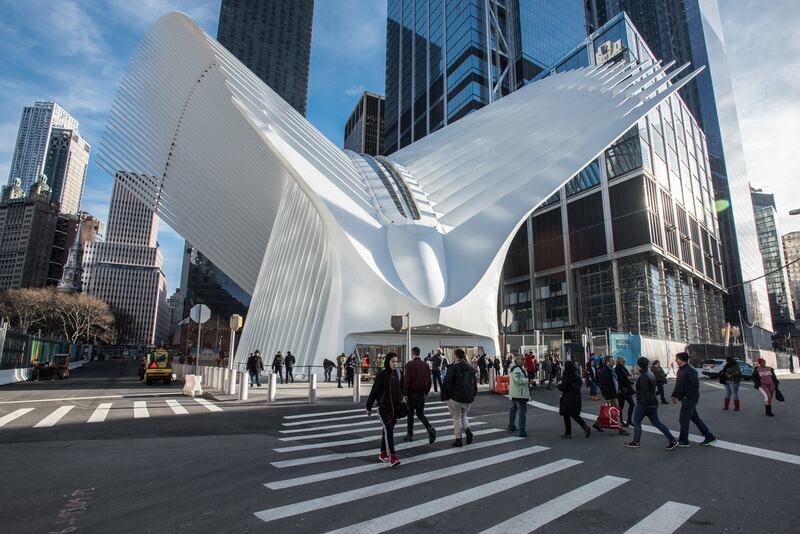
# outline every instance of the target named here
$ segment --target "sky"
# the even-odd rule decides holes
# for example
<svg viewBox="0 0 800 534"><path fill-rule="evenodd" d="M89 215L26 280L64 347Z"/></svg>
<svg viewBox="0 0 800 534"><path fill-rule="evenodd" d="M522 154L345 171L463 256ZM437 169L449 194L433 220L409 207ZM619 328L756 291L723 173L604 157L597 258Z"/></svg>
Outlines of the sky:
<svg viewBox="0 0 800 534"><path fill-rule="evenodd" d="M170 10L180 10L193 17L212 37L216 35L220 0L14 0L0 0L0 183L6 182L22 108L38 99L54 101L80 121L80 133L97 150L116 89L137 42L154 20ZM782 233L800 229L800 216L788 217L788 210L800 207L800 174L793 158L800 149L800 67L800 31L800 13L795 0L719 0L750 183L776 195ZM363 89L383 94L385 70L386 0L316 0L315 6L308 99L308 120L340 147L343 141L343 126ZM113 181L91 158L82 208L106 221ZM167 281L171 292L180 284L183 239L162 222L158 238L164 258Z"/></svg>

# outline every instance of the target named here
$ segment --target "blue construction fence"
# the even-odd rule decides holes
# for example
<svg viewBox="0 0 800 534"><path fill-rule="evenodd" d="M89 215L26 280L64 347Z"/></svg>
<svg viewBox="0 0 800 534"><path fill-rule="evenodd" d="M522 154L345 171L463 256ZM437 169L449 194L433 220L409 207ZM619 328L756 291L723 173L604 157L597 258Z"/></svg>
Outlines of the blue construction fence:
<svg viewBox="0 0 800 534"><path fill-rule="evenodd" d="M80 360L85 352L90 349L91 345L73 344L66 341L44 339L36 336L9 331L0 333L2 352L0 352L0 369L20 369L34 366L39 363L51 362L56 354L70 354L70 361L74 362Z"/></svg>

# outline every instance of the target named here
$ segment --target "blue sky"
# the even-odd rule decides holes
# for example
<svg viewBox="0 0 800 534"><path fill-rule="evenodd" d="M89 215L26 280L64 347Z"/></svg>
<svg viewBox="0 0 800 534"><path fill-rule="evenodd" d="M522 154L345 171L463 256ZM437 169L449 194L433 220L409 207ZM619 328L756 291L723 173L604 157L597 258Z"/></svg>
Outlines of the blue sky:
<svg viewBox="0 0 800 534"><path fill-rule="evenodd" d="M39 99L56 101L80 121L81 134L97 149L116 88L132 51L150 24L168 10L182 10L194 18L210 35L216 35L220 0L25 0L0 0L0 182L6 182L22 107ZM751 183L776 193L781 218L781 232L800 230L800 217L787 217L789 209L800 208L799 178L795 158L800 142L800 77L797 59L800 55L800 13L795 0L719 0ZM316 0L313 32L308 107L308 119L337 144L342 145L343 125L363 89L383 94L385 55L385 0ZM106 220L112 181L92 160L82 208ZM170 291L179 285L183 239L162 223L159 234Z"/></svg>

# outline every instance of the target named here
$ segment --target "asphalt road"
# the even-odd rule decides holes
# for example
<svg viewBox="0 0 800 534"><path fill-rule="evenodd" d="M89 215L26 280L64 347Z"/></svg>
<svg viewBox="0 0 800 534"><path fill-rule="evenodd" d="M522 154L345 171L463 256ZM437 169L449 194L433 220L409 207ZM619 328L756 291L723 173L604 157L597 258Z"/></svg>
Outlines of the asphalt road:
<svg viewBox="0 0 800 534"><path fill-rule="evenodd" d="M720 441L719 447L693 447L666 452L662 435L645 432L640 449L626 449L623 438L608 431L585 438L575 429L573 440L561 440L562 419L545 407L558 405L558 391L537 390L528 412L528 439L519 439L506 432L508 399L489 393L480 393L469 415L474 432L480 432L472 446L452 450L446 411L432 394L429 398L429 417L441 430L434 446L422 440L406 444L397 436L402 464L394 469L376 462L378 425L347 401L271 406L261 404L194 400L180 395L178 386L145 386L137 382L135 363L109 360L76 371L69 380L0 386L0 523L6 533L92 532L103 533L305 532L433 532L530 532L626 532L643 522L645 532L797 532L796 514L800 503L799 380L787 379L781 383L787 402L775 405L776 418L765 418L760 394L747 382L741 386L743 412L722 412L723 391L713 382L703 382L700 414ZM661 420L676 431L678 407L670 405L660 409ZM589 400L584 391L584 412L596 414L598 404Z"/></svg>

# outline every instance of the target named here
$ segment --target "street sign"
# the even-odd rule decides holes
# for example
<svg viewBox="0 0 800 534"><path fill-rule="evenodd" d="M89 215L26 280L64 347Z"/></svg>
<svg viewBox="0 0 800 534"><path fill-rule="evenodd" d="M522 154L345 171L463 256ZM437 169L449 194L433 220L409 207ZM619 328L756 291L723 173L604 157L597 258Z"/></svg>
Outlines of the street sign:
<svg viewBox="0 0 800 534"><path fill-rule="evenodd" d="M391 327L398 333L402 331L407 330L408 326L408 316L405 314L401 315L391 315Z"/></svg>
<svg viewBox="0 0 800 534"><path fill-rule="evenodd" d="M202 304L197 304L191 308L190 313L190 317L194 322L202 324L206 322L210 319L211 315L210 309L206 305Z"/></svg>
<svg viewBox="0 0 800 534"><path fill-rule="evenodd" d="M512 324L513 320L513 314L512 310L507 308L502 312L501 317L501 323L504 327L508 328Z"/></svg>
<svg viewBox="0 0 800 534"><path fill-rule="evenodd" d="M243 323L243 317L237 314L235 314L230 317L229 326L231 330L237 331L242 327Z"/></svg>

